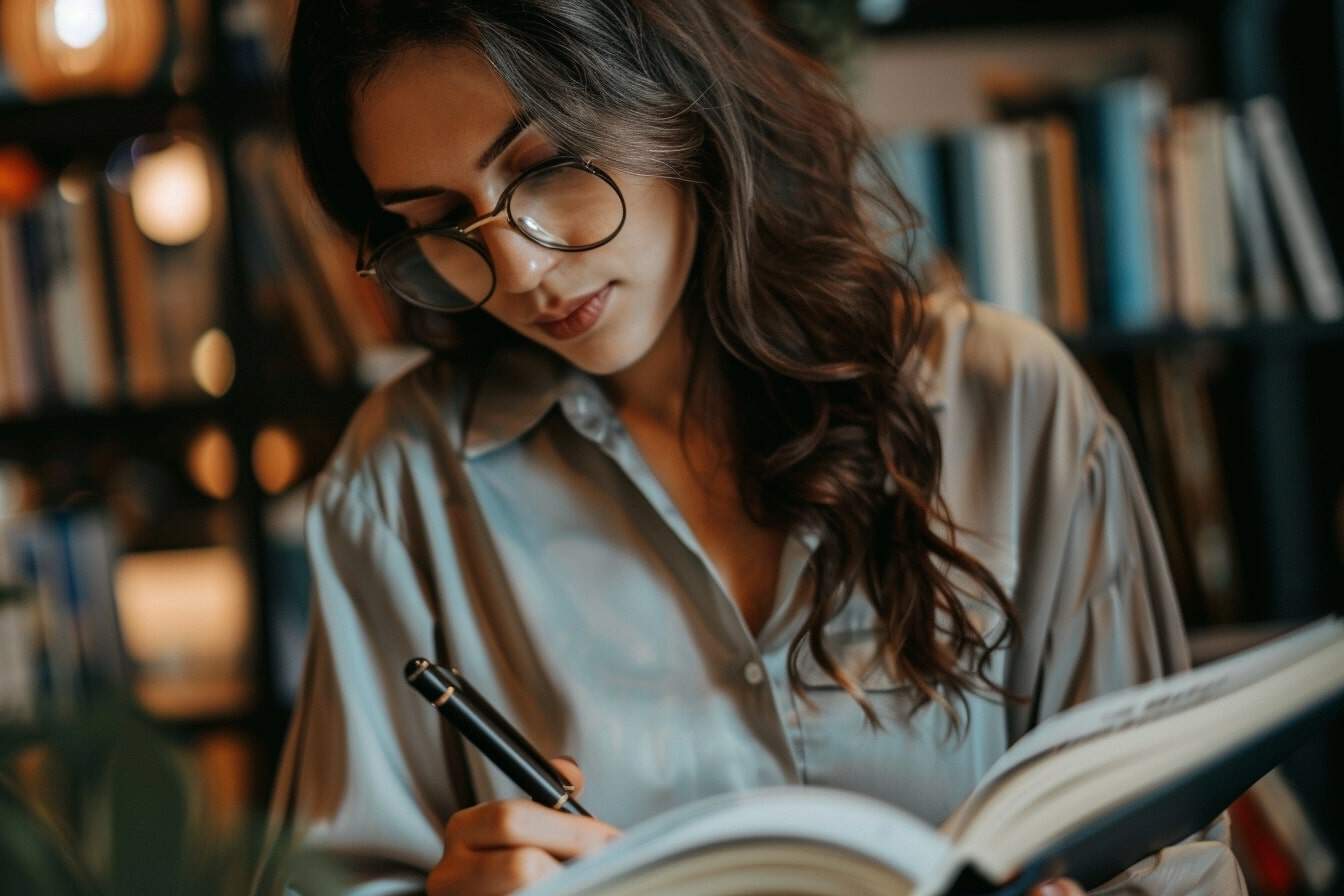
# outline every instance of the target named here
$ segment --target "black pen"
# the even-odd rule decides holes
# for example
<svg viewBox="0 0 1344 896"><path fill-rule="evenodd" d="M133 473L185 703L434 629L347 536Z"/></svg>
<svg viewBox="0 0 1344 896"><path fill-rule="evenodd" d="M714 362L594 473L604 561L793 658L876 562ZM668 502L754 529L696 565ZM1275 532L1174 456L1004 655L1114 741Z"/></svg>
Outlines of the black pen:
<svg viewBox="0 0 1344 896"><path fill-rule="evenodd" d="M405 669L406 681L433 705L468 740L536 802L570 814L590 816L572 797L573 786L501 715L465 679L458 670L444 667L418 656L410 660Z"/></svg>

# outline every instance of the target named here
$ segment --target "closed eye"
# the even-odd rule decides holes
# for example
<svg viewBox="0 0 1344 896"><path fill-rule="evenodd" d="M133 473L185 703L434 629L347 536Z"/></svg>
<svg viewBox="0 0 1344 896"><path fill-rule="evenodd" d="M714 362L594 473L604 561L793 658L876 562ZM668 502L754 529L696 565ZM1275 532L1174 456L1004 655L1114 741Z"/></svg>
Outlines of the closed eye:
<svg viewBox="0 0 1344 896"><path fill-rule="evenodd" d="M408 223L412 228L429 227L443 227L460 226L475 217L475 211L469 204L460 204L444 214L424 224ZM544 166L562 157L571 158L569 154L554 151L548 156L517 167L518 176L528 170ZM560 174L561 168L553 168L548 170L537 172L529 176L528 183L534 187Z"/></svg>

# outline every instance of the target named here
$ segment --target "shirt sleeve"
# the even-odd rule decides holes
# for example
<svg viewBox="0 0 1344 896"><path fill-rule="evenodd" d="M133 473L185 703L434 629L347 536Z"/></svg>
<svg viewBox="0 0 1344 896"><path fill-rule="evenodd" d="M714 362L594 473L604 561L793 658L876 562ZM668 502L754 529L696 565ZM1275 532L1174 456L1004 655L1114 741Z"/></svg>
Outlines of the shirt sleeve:
<svg viewBox="0 0 1344 896"><path fill-rule="evenodd" d="M1113 417L1105 416L1089 449L1067 525L1058 583L1042 653L1033 715L1038 721L1098 695L1188 669L1190 661L1178 605L1153 515L1128 444ZM1093 892L1106 894L1143 893L1153 896L1243 896L1247 891L1241 871L1228 845L1229 823L1226 811L1202 831L1141 861Z"/></svg>
<svg viewBox="0 0 1344 896"><path fill-rule="evenodd" d="M403 670L409 658L433 655L433 614L429 587L393 528L350 486L324 474L315 487L306 518L306 535L312 578L310 633L303 677L278 770L262 862L253 889L256 894L333 892L304 869L321 868L344 879L340 892L369 896L423 892L426 874L442 857L441 827L459 803L447 767L438 716L404 683ZM305 861L284 864L279 843L284 839Z"/></svg>

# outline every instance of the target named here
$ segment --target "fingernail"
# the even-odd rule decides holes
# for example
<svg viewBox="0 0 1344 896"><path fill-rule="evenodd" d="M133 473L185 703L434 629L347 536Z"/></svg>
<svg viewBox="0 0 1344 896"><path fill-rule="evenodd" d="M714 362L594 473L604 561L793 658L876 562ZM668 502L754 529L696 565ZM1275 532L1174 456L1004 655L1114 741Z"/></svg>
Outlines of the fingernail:
<svg viewBox="0 0 1344 896"><path fill-rule="evenodd" d="M1042 883L1036 890L1036 896L1066 896L1067 892L1063 885L1054 880Z"/></svg>

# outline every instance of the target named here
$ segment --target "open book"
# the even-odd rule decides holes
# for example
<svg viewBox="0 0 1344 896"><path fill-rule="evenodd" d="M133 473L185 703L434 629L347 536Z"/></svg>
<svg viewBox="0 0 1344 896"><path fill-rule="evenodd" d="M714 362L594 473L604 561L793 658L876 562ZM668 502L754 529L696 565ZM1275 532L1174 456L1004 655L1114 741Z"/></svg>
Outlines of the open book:
<svg viewBox="0 0 1344 896"><path fill-rule="evenodd" d="M993 765L977 788L937 830L892 805L858 794L828 788L780 787L718 795L688 804L633 826L619 839L526 891L531 896L658 894L717 896L788 893L800 896L1019 893L1048 876L1068 875L1093 888L1146 856L1200 830L1344 704L1344 620L1333 617L1197 670L1110 694L1054 716L1025 735Z"/></svg>

